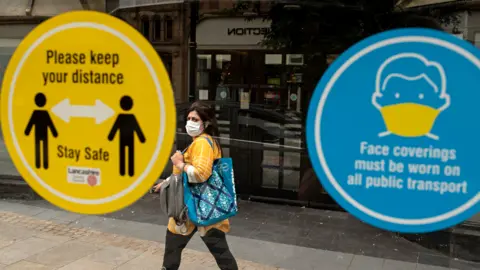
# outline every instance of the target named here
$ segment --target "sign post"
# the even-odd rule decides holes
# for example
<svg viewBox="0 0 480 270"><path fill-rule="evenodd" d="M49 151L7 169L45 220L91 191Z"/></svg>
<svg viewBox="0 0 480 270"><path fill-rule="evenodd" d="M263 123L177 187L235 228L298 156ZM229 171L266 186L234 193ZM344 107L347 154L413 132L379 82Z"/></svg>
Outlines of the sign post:
<svg viewBox="0 0 480 270"><path fill-rule="evenodd" d="M401 29L382 33L363 40L349 49L330 66L318 85L312 97L307 118L307 144L312 164L322 184L331 196L344 208L355 216L368 223L387 230L410 233L421 233L443 229L457 224L477 214L480 209L480 187L478 162L480 126L474 123L472 116L480 114L480 93L477 89L480 82L480 52L472 44L446 33L423 29Z"/></svg>
<svg viewBox="0 0 480 270"><path fill-rule="evenodd" d="M118 210L133 203L148 191L161 173L170 155L174 137L176 121L173 93L167 72L154 49L137 31L124 22L109 15L95 12L81 11L62 14L43 23L32 31L21 43L11 59L5 74L2 90L2 127L7 148L14 163L19 172L37 193L55 205L74 212L86 214L102 214Z"/></svg>

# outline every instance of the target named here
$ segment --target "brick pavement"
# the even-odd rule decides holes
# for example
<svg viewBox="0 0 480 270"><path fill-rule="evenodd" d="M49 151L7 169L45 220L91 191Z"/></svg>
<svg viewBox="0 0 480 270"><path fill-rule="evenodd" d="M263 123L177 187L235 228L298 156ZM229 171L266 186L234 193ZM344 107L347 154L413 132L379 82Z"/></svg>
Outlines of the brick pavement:
<svg viewBox="0 0 480 270"><path fill-rule="evenodd" d="M88 229L75 227L51 221L38 219L32 217L4 211L0 211L0 269L10 270L15 269L38 269L45 270L50 269L73 270L81 269L90 270L104 269L133 270L141 270L160 269L164 250L162 243ZM211 254L188 249L183 252L181 269L201 269L218 269ZM254 269L273 270L278 268L238 259L239 269Z"/></svg>

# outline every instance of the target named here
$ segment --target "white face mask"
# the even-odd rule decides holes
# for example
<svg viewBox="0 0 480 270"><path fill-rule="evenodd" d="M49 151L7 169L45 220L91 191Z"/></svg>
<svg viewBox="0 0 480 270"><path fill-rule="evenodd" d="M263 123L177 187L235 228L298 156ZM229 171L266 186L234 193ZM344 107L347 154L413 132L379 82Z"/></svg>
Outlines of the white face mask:
<svg viewBox="0 0 480 270"><path fill-rule="evenodd" d="M196 137L202 134L203 130L202 126L200 122L187 121L186 128L187 133L192 137Z"/></svg>

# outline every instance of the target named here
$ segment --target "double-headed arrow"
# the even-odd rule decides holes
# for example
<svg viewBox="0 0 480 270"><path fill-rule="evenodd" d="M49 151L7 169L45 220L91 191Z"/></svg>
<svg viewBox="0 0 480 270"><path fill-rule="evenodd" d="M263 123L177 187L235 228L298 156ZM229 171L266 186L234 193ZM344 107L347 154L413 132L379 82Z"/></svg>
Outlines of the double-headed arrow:
<svg viewBox="0 0 480 270"><path fill-rule="evenodd" d="M64 121L68 123L70 122L70 118L74 117L83 118L95 118L96 124L100 124L111 117L115 114L114 110L99 100L95 100L95 105L91 106L85 105L71 105L68 98L63 100L52 108L51 111L57 116Z"/></svg>

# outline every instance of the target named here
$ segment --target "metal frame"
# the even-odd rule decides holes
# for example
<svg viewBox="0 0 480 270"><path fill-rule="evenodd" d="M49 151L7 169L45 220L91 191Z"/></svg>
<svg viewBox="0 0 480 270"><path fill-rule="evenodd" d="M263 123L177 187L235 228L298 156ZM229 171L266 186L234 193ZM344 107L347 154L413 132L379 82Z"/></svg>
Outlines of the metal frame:
<svg viewBox="0 0 480 270"><path fill-rule="evenodd" d="M33 9L35 2L35 0L29 0L27 4L27 6L25 10L25 12L27 16L31 16L32 14Z"/></svg>

